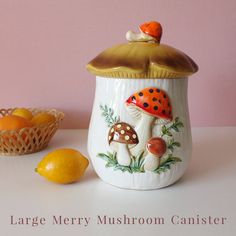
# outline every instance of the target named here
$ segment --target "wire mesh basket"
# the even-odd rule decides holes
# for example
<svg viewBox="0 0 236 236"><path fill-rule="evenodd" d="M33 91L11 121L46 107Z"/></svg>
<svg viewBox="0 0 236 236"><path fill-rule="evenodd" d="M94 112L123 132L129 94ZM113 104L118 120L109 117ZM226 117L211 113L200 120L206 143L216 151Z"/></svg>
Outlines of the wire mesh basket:
<svg viewBox="0 0 236 236"><path fill-rule="evenodd" d="M64 117L64 113L53 109L44 109L28 108L28 110L32 112L33 116L39 113L44 112L51 114L55 117L55 121L45 124L29 127L24 128L17 130L0 130L0 155L9 155L11 156L28 154L37 152L47 147L48 144L56 132L58 128L60 123ZM4 116L10 115L16 108L11 108L9 109L0 109L0 118Z"/></svg>

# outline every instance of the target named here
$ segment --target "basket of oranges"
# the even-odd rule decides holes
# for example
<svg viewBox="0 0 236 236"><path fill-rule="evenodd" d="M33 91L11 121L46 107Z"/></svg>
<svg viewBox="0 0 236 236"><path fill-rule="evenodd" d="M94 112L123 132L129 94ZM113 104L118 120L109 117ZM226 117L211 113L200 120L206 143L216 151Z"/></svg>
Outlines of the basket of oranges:
<svg viewBox="0 0 236 236"><path fill-rule="evenodd" d="M46 109L18 108L11 108L9 109L0 109L0 155L22 155L37 152L45 148L57 130L60 122L64 119L64 113L53 109L44 110Z"/></svg>

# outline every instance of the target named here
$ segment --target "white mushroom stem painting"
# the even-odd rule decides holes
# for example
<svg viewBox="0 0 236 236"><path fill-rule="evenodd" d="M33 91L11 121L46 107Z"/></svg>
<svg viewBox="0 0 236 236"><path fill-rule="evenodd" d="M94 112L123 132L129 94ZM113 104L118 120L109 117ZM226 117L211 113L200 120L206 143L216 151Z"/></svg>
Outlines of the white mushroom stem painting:
<svg viewBox="0 0 236 236"><path fill-rule="evenodd" d="M121 165L125 166L129 166L131 163L131 159L129 150L126 144L120 143L118 145L117 155L116 158L117 158L117 162Z"/></svg>
<svg viewBox="0 0 236 236"><path fill-rule="evenodd" d="M153 117L147 114L143 113L142 114L140 119L137 123L135 130L139 138L139 143L135 146L131 148L131 151L132 155L137 156L143 152L147 143L147 139L148 141L152 136L152 127L155 120L155 117Z"/></svg>
<svg viewBox="0 0 236 236"><path fill-rule="evenodd" d="M151 153L147 153L149 154L145 157L144 164L144 170L147 171L153 171L158 168L158 167L160 163L160 161L159 157L156 156Z"/></svg>

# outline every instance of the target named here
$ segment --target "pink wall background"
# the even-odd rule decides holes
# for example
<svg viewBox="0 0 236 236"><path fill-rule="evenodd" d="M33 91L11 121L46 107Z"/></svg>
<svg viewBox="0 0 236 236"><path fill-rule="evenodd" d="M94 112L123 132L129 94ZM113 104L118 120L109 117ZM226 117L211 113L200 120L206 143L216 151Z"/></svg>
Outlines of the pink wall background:
<svg viewBox="0 0 236 236"><path fill-rule="evenodd" d="M164 30L162 42L173 46L183 51L193 58L200 67L200 71L191 77L189 84L189 101L192 126L231 126L236 125L236 66L235 62L236 50L236 0L230 0L131 0L122 0L118 1L106 0L92 1L79 0L0 0L0 78L1 84L0 107L12 107L16 106L33 107L53 107L63 110L67 115L63 128L87 128L92 107L95 84L94 77L85 70L85 64L102 50L115 44L126 41L124 37L127 30L137 30L138 24L151 20L157 20L162 23Z"/></svg>

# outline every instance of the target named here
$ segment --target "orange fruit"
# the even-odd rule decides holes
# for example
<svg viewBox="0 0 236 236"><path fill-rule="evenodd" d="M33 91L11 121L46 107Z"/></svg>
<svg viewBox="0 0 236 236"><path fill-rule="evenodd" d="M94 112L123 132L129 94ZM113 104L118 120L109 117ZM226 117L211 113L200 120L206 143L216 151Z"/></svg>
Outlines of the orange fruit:
<svg viewBox="0 0 236 236"><path fill-rule="evenodd" d="M44 125L55 122L56 119L55 116L46 112L43 112L36 114L32 119L31 121L33 125Z"/></svg>
<svg viewBox="0 0 236 236"><path fill-rule="evenodd" d="M14 115L8 115L1 118L0 119L0 130L18 130L27 127L32 127L32 123L28 120L22 117Z"/></svg>
<svg viewBox="0 0 236 236"><path fill-rule="evenodd" d="M1 118L0 119L0 131L4 130L11 131L15 131L28 127L32 127L32 123L26 119L19 116L12 115L8 115ZM4 144L8 145L9 140L13 139L16 140L17 140L17 136L14 134L3 134L5 135L1 135L1 140ZM26 136L25 134L21 134L23 135L21 136L26 143L28 143L28 140L26 140ZM11 144L10 145L11 147Z"/></svg>
<svg viewBox="0 0 236 236"><path fill-rule="evenodd" d="M31 120L33 117L32 112L25 108L16 108L12 113L12 115L14 115L22 117L28 120Z"/></svg>

